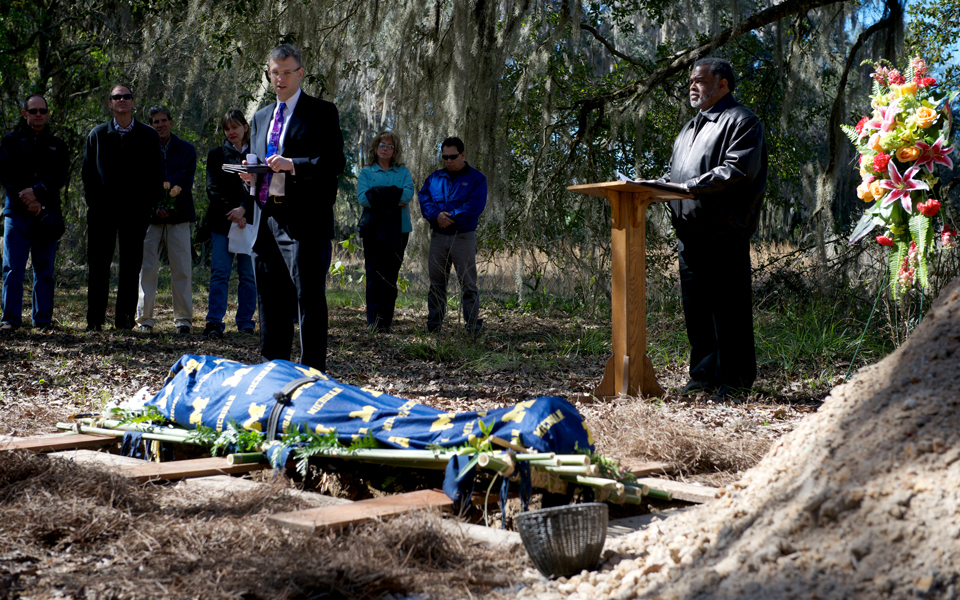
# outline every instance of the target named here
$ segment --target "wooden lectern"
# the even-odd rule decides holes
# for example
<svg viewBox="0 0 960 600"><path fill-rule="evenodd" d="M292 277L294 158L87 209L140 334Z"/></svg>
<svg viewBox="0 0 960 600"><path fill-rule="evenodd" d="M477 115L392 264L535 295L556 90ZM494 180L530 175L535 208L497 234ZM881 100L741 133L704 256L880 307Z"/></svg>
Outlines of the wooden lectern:
<svg viewBox="0 0 960 600"><path fill-rule="evenodd" d="M662 397L665 392L658 382L651 363L646 353L645 233L647 208L651 203L693 197L676 184L643 183L628 181L611 182L570 186L567 190L605 198L610 202L612 235L612 309L613 355L607 362L602 379L593 394L604 399L622 395L650 397Z"/></svg>

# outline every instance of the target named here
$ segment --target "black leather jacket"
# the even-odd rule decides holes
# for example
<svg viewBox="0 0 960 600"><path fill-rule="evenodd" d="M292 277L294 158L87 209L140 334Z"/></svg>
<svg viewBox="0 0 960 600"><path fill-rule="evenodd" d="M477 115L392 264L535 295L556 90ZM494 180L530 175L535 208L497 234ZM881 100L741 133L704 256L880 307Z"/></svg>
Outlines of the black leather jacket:
<svg viewBox="0 0 960 600"><path fill-rule="evenodd" d="M669 171L664 177L665 181L683 184L695 196L691 199L675 200L670 202L673 223L680 237L687 235L730 233L751 236L756 229L765 188L768 166L767 149L762 125L756 115L727 94L712 107L697 116L706 120L695 135L697 118L691 119L683 128L675 141Z"/></svg>

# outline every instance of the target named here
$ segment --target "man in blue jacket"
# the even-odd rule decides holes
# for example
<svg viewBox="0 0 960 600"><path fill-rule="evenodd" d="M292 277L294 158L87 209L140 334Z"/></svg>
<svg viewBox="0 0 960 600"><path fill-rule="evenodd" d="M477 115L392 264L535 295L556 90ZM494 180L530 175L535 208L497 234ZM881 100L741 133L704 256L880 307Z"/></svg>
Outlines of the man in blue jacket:
<svg viewBox="0 0 960 600"><path fill-rule="evenodd" d="M192 264L191 225L196 219L192 193L197 161L196 151L193 145L171 134L172 118L168 107L157 105L149 110L150 126L159 134L162 159L165 195L151 213L144 243L137 310L138 331L150 333L155 325L154 309L158 278L160 246L165 243L170 265L174 320L178 335L188 335L191 331L193 310L192 303Z"/></svg>
<svg viewBox="0 0 960 600"><path fill-rule="evenodd" d="M63 140L51 134L48 127L49 109L44 96L35 94L28 97L21 111L23 119L16 130L3 138L0 148L0 183L5 188L2 284L2 321L0 332L17 330L22 324L23 286L28 256L32 258L34 276L32 312L33 327L41 329L53 328L52 318L54 299L54 263L59 236L43 226L43 221L52 222L62 215L60 191L67 180L69 165L69 153Z"/></svg>
<svg viewBox="0 0 960 600"><path fill-rule="evenodd" d="M467 164L463 141L456 137L449 137L440 144L445 168L432 172L417 195L423 217L430 223L432 229L429 256L428 332L440 331L447 306L447 283L452 265L456 271L461 290L464 325L468 332L478 334L483 325L479 315L479 294L476 264L476 232L479 217L485 207L487 196L486 176Z"/></svg>

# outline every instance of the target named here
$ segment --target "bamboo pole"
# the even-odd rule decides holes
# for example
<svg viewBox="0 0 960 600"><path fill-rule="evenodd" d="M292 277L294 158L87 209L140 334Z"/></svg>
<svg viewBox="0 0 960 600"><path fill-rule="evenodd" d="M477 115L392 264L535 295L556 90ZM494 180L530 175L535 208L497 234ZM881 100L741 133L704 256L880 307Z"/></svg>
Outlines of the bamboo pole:
<svg viewBox="0 0 960 600"><path fill-rule="evenodd" d="M195 433L195 430L158 426L145 423L123 423L118 420L111 420L109 419L100 421L90 418L80 418L78 422L88 426L119 430L124 431L136 431L170 436L187 437Z"/></svg>
<svg viewBox="0 0 960 600"><path fill-rule="evenodd" d="M515 468L515 464L509 455L494 456L488 453L481 453L477 464L482 468L488 468L497 471L502 477L508 477L513 474Z"/></svg>
<svg viewBox="0 0 960 600"><path fill-rule="evenodd" d="M80 433L85 433L117 437L121 437L125 434L126 430L100 428L85 426L79 426ZM183 437L162 435L151 433L141 433L144 439L177 443L187 443L201 445L196 442L190 441ZM57 428L61 430L75 430L74 424L64 423L57 423Z"/></svg>
<svg viewBox="0 0 960 600"><path fill-rule="evenodd" d="M599 470L596 465L578 466L566 465L564 466L535 466L535 468L539 468L545 471L558 474L580 475L584 476L595 477L599 475Z"/></svg>
<svg viewBox="0 0 960 600"><path fill-rule="evenodd" d="M624 496L624 485L614 480L602 478L573 475L560 475L560 478L570 482L597 488L610 490L620 496Z"/></svg>
<svg viewBox="0 0 960 600"><path fill-rule="evenodd" d="M572 455L557 455L557 457L560 461L562 465L587 465L591 464L591 460L589 456L584 454L576 454Z"/></svg>
<svg viewBox="0 0 960 600"><path fill-rule="evenodd" d="M267 460L263 452L249 452L247 453L238 453L227 455L227 461L229 465L240 464L247 464L264 462Z"/></svg>
<svg viewBox="0 0 960 600"><path fill-rule="evenodd" d="M548 453L518 453L514 458L519 461L529 461L546 460L553 459L557 456L553 451Z"/></svg>
<svg viewBox="0 0 960 600"><path fill-rule="evenodd" d="M523 447L503 439L495 436L491 436L490 440L492 443L508 449L512 449L519 453L529 453L529 449Z"/></svg>

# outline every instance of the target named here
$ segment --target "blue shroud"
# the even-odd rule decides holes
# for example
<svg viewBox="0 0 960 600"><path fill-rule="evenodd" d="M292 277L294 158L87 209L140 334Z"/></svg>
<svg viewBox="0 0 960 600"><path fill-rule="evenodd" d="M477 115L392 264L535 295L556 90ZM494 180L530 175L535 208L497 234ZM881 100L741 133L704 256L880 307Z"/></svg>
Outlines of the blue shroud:
<svg viewBox="0 0 960 600"><path fill-rule="evenodd" d="M493 427L492 435L541 452L573 453L577 450L593 450L592 436L577 409L561 397L543 397L519 403L513 407L466 413L449 413L380 392L340 383L311 368L281 360L250 366L218 357L185 355L173 366L159 393L148 402L171 420L184 427L195 428L198 423L221 432L231 419L250 430L267 433L269 439L292 426L301 425L314 432L327 432L336 429L340 442L349 445L353 440L370 434L384 447L422 449L432 444L444 447L457 447L482 434L477 420ZM291 403L281 409L276 432L265 432L271 412L277 402L274 396L290 381L316 375L318 380L301 386L291 396Z"/></svg>

